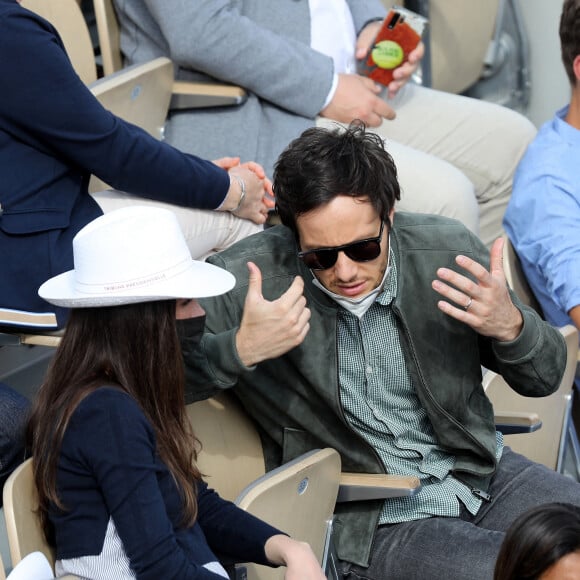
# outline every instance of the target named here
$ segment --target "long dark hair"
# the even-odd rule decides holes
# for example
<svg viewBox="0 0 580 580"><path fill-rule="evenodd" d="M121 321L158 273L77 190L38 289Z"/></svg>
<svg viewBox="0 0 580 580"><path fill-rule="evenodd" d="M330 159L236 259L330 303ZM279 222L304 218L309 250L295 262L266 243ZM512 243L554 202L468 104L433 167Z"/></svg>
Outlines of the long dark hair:
<svg viewBox="0 0 580 580"><path fill-rule="evenodd" d="M197 501L194 481L200 478L200 473L195 464L198 446L185 412L183 363L175 322L175 299L110 307L72 309L65 332L34 405L29 425L28 436L33 457L34 475L40 502L40 514L45 530L49 530L47 514L50 502L65 510L56 488L56 471L63 437L71 416L81 401L98 387L105 385L116 386L135 399L154 428L157 442L157 452L174 477L183 498L183 525L192 525L197 515Z"/></svg>
<svg viewBox="0 0 580 580"><path fill-rule="evenodd" d="M552 503L541 505L526 512L518 517L509 528L501 547L495 567L494 580L536 580L561 558L580 549L580 507L565 503Z"/></svg>

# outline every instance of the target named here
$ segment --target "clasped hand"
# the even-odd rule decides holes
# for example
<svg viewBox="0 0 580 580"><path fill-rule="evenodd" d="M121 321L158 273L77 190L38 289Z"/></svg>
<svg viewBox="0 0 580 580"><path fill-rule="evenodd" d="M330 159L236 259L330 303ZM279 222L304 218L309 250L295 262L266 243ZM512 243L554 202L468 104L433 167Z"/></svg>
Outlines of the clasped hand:
<svg viewBox="0 0 580 580"><path fill-rule="evenodd" d="M261 224L265 223L267 218L269 209L274 207L274 197L271 180L266 177L263 167L256 162L248 162L240 164L240 157L225 157L212 161L218 166L239 177L244 181L246 188L246 195L239 209L234 212L236 216L253 221L254 223Z"/></svg>
<svg viewBox="0 0 580 580"><path fill-rule="evenodd" d="M468 325L481 335L490 337L500 341L511 341L518 337L523 326L523 318L521 313L511 300L503 268L502 250L504 242L502 238L495 240L490 253L490 271L486 270L482 265L463 255L456 256L456 264L474 277L475 281L448 268L439 268L436 273L439 279L432 282L433 289L446 299L438 302L439 309L448 315Z"/></svg>

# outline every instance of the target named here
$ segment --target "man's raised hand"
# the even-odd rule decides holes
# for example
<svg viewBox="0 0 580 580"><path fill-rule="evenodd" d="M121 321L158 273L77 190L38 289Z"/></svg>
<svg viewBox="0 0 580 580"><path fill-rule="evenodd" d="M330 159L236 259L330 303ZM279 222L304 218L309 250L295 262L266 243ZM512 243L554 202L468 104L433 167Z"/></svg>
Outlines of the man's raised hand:
<svg viewBox="0 0 580 580"><path fill-rule="evenodd" d="M248 292L246 298L240 327L236 335L236 345L239 357L246 366L252 366L264 360L275 358L285 353L302 343L309 330L310 310L306 305L306 300L303 294L304 283L301 277L297 276L287 291L276 300L268 301L262 296L262 275L258 267L253 262L248 262L249 276Z"/></svg>

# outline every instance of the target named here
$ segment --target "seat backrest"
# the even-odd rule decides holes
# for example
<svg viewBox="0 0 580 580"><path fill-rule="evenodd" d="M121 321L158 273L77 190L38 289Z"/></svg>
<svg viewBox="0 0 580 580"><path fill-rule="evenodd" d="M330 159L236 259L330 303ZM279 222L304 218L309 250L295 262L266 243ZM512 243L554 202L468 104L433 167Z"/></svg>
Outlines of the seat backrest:
<svg viewBox="0 0 580 580"><path fill-rule="evenodd" d="M77 1L73 0L22 0L22 6L40 15L50 22L57 30L62 39L67 52L75 70L85 84L89 84L97 80L97 73L93 48L87 24Z"/></svg>
<svg viewBox="0 0 580 580"><path fill-rule="evenodd" d="M28 554L37 551L44 554L53 567L55 559L54 551L47 541L40 524L40 520L37 514L38 506L38 498L33 476L32 459L27 459L10 475L5 484L3 492L3 500L7 532L11 558L14 567Z"/></svg>
<svg viewBox="0 0 580 580"><path fill-rule="evenodd" d="M163 129L172 93L173 77L173 67L171 61L164 57L160 57L155 60L129 67L101 79L91 84L89 88L103 106L117 116L142 128L157 139L163 139ZM93 175L89 184L89 189L91 193L109 188L109 186Z"/></svg>
<svg viewBox="0 0 580 580"><path fill-rule="evenodd" d="M484 388L493 405L495 412L516 411L537 413L542 421L542 428L532 433L509 435L504 436L506 443L514 450L539 463L543 464L552 469L559 470L562 461L563 441L566 436L566 422L570 413L572 392L578 353L578 330L570 324L560 329L566 341L567 349L567 361L565 371L558 390L553 394L546 397L524 397L518 394L509 387L501 376L491 371L487 371L484 377Z"/></svg>
<svg viewBox="0 0 580 580"><path fill-rule="evenodd" d="M163 56L142 64L132 66L102 78L91 84L89 88L103 106L117 116L144 129L151 135L158 139L162 139L164 126L171 97L173 81L173 67L171 61Z"/></svg>
<svg viewBox="0 0 580 580"><path fill-rule="evenodd" d="M234 501L245 487L265 474L265 466L261 441L254 424L245 412L238 401L230 394L224 391L215 397L204 401L200 401L187 406L187 413L197 437L203 446L198 458L198 466L210 486L218 492L223 498Z"/></svg>
<svg viewBox="0 0 580 580"><path fill-rule="evenodd" d="M341 468L340 456L335 450L328 448L311 452L268 473L245 488L235 501L238 506L284 531L297 540L308 542L320 563L324 565L325 553L329 539L329 531L338 491ZM271 568L253 564L247 564L248 578L259 580L284 580L285 569L272 570Z"/></svg>
<svg viewBox="0 0 580 580"><path fill-rule="evenodd" d="M521 263L513 245L508 236L505 234L502 236L504 241L503 252L503 263L504 271L508 285L523 303L532 308L542 316L542 310L528 283L522 268Z"/></svg>
<svg viewBox="0 0 580 580"><path fill-rule="evenodd" d="M429 5L432 82L433 88L447 92L460 93L472 85L481 77L488 48L493 38L500 0L487 0L483 2L465 2L465 0L430 0Z"/></svg>
<svg viewBox="0 0 580 580"><path fill-rule="evenodd" d="M108 75L120 70L123 66L122 56L120 46L120 29L112 0L93 0L93 3L97 26L97 30L104 74Z"/></svg>

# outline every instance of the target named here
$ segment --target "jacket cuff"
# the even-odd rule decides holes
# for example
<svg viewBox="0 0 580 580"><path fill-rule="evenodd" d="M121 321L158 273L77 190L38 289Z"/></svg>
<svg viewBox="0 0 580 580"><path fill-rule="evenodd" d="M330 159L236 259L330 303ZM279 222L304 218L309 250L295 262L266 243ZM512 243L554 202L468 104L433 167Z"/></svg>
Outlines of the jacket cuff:
<svg viewBox="0 0 580 580"><path fill-rule="evenodd" d="M256 366L246 367L239 357L236 346L235 340L238 327L219 333L208 338L204 345L204 350L212 371L217 380L228 385L236 382L240 374L254 370Z"/></svg>
<svg viewBox="0 0 580 580"><path fill-rule="evenodd" d="M512 341L502 342L495 340L492 342L494 352L498 358L505 362L518 362L522 360L531 358L532 354L541 340L541 334L536 315L524 309L520 310L523 320L523 326L519 336Z"/></svg>

